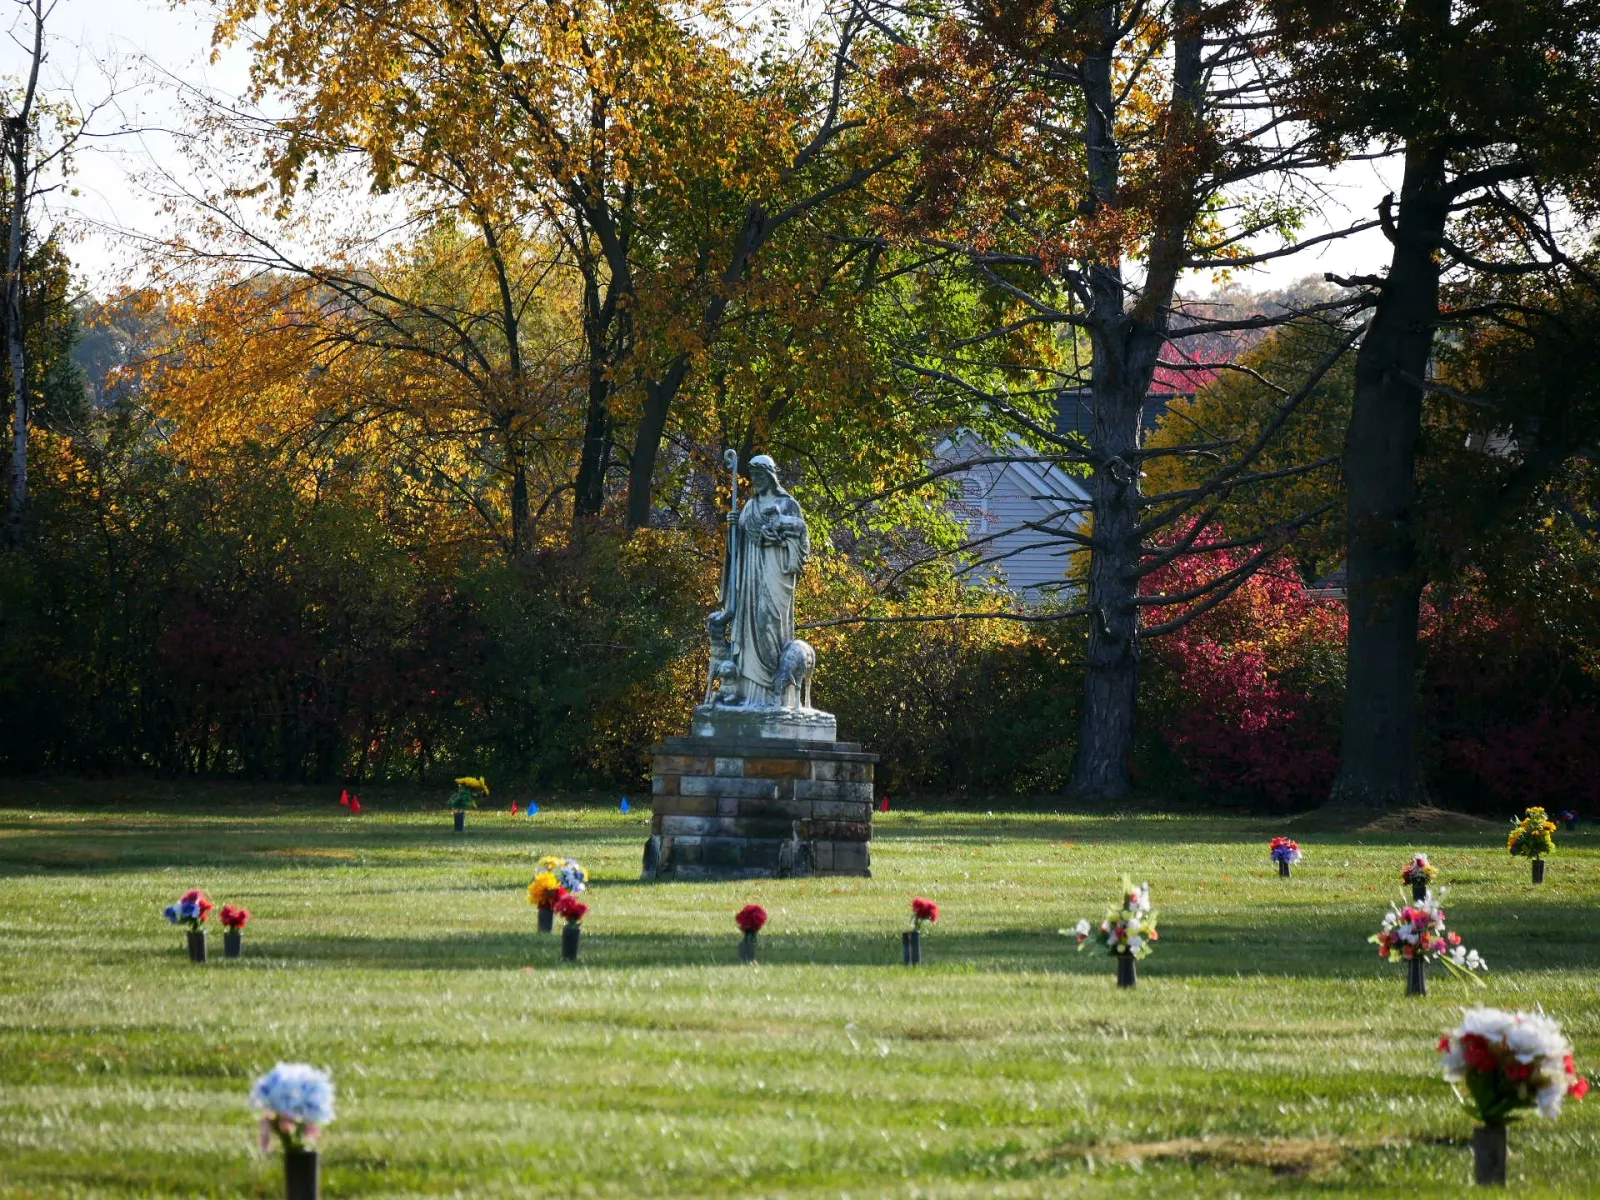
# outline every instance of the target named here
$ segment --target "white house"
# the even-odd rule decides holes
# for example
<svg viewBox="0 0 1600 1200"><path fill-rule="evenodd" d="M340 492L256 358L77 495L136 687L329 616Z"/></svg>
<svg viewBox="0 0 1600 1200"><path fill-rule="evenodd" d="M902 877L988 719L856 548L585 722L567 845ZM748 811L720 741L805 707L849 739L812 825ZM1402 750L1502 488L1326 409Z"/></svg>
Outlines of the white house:
<svg viewBox="0 0 1600 1200"><path fill-rule="evenodd" d="M1026 600L1050 600L1064 593L1075 546L1065 539L1051 536L1051 529L1085 532L1089 519L1089 499L1084 480L1055 464L1023 461L1038 455L1013 436L1002 450L993 447L965 429L940 444L934 455L939 465L1004 457L1012 461L980 465L961 475L962 498L953 506L976 544L971 551L977 560L968 572L976 582L996 577L1006 589ZM1087 439L1092 432L1093 414L1088 392L1068 389L1056 397L1055 432ZM1141 439L1154 429L1180 392L1154 391L1147 396L1141 422Z"/></svg>
<svg viewBox="0 0 1600 1200"><path fill-rule="evenodd" d="M1088 519L1088 494L1083 482L1055 464L1023 461L1034 454L1014 438L1002 452L965 429L942 442L935 452L936 464L977 463L959 476L962 497L953 504L954 513L967 527L973 564L967 571L976 582L993 579L1023 598L1049 599L1066 587L1072 544L1051 534L1052 530L1080 531ZM984 462L1001 457L1007 461Z"/></svg>

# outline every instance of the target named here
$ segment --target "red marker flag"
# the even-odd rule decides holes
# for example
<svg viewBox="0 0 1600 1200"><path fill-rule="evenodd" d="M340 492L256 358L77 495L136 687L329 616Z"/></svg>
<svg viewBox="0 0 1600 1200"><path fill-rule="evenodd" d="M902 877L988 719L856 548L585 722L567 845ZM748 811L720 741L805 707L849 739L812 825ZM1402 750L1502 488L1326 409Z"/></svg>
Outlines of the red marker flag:
<svg viewBox="0 0 1600 1200"><path fill-rule="evenodd" d="M518 815L519 811L519 805L514 799L510 806L510 815Z"/></svg>
<svg viewBox="0 0 1600 1200"><path fill-rule="evenodd" d="M342 790L339 802L341 805L348 808L351 804L351 798L349 792L346 790Z"/></svg>
<svg viewBox="0 0 1600 1200"><path fill-rule="evenodd" d="M362 813L362 807L360 801L359 796L352 796L350 804L351 812L357 814Z"/></svg>
<svg viewBox="0 0 1600 1200"><path fill-rule="evenodd" d="M886 812L890 811L890 798L886 793L882 799L880 805L880 812Z"/></svg>

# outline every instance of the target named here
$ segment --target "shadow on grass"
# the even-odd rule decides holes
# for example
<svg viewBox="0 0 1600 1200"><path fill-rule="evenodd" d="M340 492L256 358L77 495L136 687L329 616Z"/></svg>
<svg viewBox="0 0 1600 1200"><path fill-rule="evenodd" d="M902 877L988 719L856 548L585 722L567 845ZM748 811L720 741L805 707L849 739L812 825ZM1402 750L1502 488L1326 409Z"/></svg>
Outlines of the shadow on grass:
<svg viewBox="0 0 1600 1200"><path fill-rule="evenodd" d="M488 859L465 858L462 865L494 869L505 856L527 856L530 875L534 858L559 846L568 854L581 858L585 849L637 838L641 851L649 829L641 823L636 834L584 826L485 824L456 836L446 815L439 823L390 824L337 818L280 825L258 823L241 825L123 818L100 824L0 819L0 877L52 872L111 873L167 868L217 868L252 871L326 869L360 866L406 867L413 863L363 863L363 855L430 853L435 856L428 865L449 865L452 853L489 851Z"/></svg>
<svg viewBox="0 0 1600 1200"><path fill-rule="evenodd" d="M1250 975L1291 979L1402 978L1397 965L1382 963L1366 940L1377 923L1340 919L1319 920L1316 937L1286 944L1272 931L1220 921L1186 921L1176 913L1163 922L1164 935L1155 952L1141 963L1141 973L1173 978L1218 978ZM560 926L549 936L532 931L522 932L458 932L429 937L311 937L288 940L263 936L247 939L244 966L280 967L287 961L322 967L365 969L477 971L560 966ZM1091 948L1078 952L1075 941L1048 929L927 933L923 937L924 966L929 969L967 972L1104 974L1113 970L1108 956ZM597 921L584 929L580 962L596 970L737 967L738 935L613 932ZM1551 934L1530 939L1519 921L1506 917L1474 920L1467 941L1484 952L1495 974L1591 969L1600 958L1600 937ZM764 935L760 941L759 961L768 966L899 966L903 957L899 930ZM115 957L129 962L144 955L131 947Z"/></svg>
<svg viewBox="0 0 1600 1200"><path fill-rule="evenodd" d="M393 823L332 815L279 822L263 816L225 821L147 814L86 819L0 817L0 877L50 872L105 873L171 867L298 871L384 864L363 863L363 855L428 853L442 866L456 851L487 851L491 858L541 854L555 848L579 858L591 850L636 842L641 851L650 829L644 821L614 826L556 819L514 823L501 818L470 823L466 835L454 834L448 814L439 813L437 821ZM906 812L878 825L874 839L881 851L920 850L930 841L991 847L1011 842L1071 842L1084 850L1112 844L1192 850L1263 843L1276 825L1225 818L1114 821L1090 826L1059 817L1011 816L989 820L958 820ZM1334 846L1391 847L1401 856L1417 846L1492 849L1479 834L1441 831L1424 836L1388 832L1329 835L1320 843L1324 858ZM1581 846L1589 839L1583 833L1565 835L1567 844Z"/></svg>

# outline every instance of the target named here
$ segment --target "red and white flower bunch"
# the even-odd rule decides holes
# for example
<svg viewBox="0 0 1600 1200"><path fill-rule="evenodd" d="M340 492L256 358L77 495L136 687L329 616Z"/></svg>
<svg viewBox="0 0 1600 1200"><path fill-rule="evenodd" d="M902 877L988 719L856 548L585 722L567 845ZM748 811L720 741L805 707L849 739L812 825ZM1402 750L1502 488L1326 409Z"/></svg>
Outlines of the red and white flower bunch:
<svg viewBox="0 0 1600 1200"><path fill-rule="evenodd" d="M1484 1124L1502 1124L1519 1109L1534 1108L1546 1120L1558 1117L1565 1097L1582 1098L1589 1090L1589 1081L1577 1074L1571 1048L1557 1023L1541 1013L1513 1012L1481 1007L1466 1011L1460 1027L1440 1040L1438 1048L1443 1055L1444 1076L1469 1105Z"/></svg>
<svg viewBox="0 0 1600 1200"><path fill-rule="evenodd" d="M1428 962L1437 962L1483 985L1472 973L1487 970L1486 963L1477 951L1466 948L1459 934L1446 930L1446 915L1431 889L1422 900L1407 904L1392 903L1378 932L1368 939L1379 947L1380 957L1390 961L1421 959Z"/></svg>
<svg viewBox="0 0 1600 1200"><path fill-rule="evenodd" d="M1116 955L1127 955L1137 959L1148 955L1159 937L1156 925L1157 916L1150 904L1148 883L1134 886L1128 878L1124 876L1122 908L1110 910L1096 933L1088 919L1081 919L1071 932L1076 937L1080 951L1092 940L1103 944L1107 952Z"/></svg>

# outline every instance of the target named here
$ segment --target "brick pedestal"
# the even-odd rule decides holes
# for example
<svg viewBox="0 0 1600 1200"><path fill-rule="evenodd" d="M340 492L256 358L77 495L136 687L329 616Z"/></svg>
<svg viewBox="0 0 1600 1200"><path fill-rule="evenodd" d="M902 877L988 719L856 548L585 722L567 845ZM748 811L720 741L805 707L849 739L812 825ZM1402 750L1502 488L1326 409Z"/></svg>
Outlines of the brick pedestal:
<svg viewBox="0 0 1600 1200"><path fill-rule="evenodd" d="M653 834L645 846L643 880L674 880L815 875L869 875L874 766L878 757L854 743L770 739L746 740L686 736L668 739L653 748Z"/></svg>

